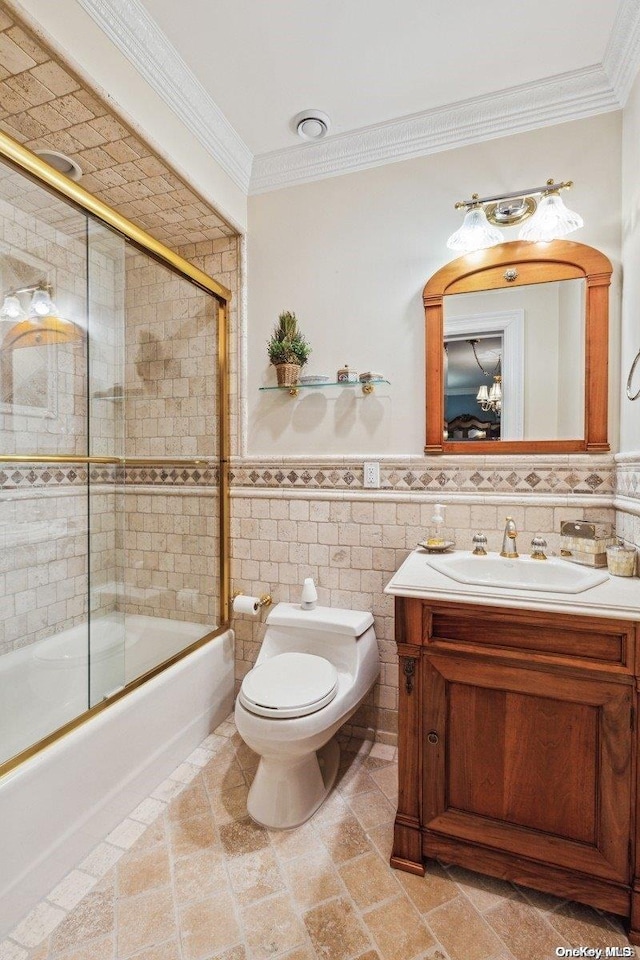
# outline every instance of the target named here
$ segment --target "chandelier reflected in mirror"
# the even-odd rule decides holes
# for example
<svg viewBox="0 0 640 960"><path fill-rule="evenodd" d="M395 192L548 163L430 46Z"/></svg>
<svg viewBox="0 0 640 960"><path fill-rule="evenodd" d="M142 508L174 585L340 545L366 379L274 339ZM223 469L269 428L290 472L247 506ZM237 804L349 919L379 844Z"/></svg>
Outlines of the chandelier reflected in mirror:
<svg viewBox="0 0 640 960"><path fill-rule="evenodd" d="M490 387L485 384L480 385L476 396L476 400L484 412L491 412L500 417L502 406L502 391L501 358L499 357L493 374L486 370L480 361L477 354L476 345L480 339L467 339L472 349L476 363L485 377L492 379L493 381Z"/></svg>

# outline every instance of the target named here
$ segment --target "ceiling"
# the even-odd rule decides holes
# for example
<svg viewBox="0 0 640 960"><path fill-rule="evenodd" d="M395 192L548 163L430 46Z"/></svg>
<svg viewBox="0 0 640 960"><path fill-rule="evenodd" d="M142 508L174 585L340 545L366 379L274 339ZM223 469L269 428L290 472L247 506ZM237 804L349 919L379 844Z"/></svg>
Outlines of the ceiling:
<svg viewBox="0 0 640 960"><path fill-rule="evenodd" d="M640 61L640 4L633 0L535 0L455 0L446 4L429 0L192 0L187 5L165 0L78 0L123 52L217 157L248 192L257 192L549 124L622 107ZM330 135L319 143L302 143L291 126L293 115L309 107L323 110L331 119Z"/></svg>
<svg viewBox="0 0 640 960"><path fill-rule="evenodd" d="M144 6L255 156L301 143L290 125L291 118L306 107L318 107L332 119L332 133L342 133L602 62L619 0L590 0L588 17L577 15L582 4L573 0L492 0L444 3L434 0L205 0L192 0L187 18L183 6L172 0L141 0Z"/></svg>

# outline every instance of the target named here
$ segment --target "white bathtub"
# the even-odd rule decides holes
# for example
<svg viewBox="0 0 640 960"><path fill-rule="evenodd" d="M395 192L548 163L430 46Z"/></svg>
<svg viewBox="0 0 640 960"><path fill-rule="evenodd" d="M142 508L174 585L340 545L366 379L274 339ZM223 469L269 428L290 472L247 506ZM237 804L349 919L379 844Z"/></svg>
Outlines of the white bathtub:
<svg viewBox="0 0 640 960"><path fill-rule="evenodd" d="M234 657L232 631L227 631L174 664L0 779L0 938L97 844L232 710ZM3 757L13 755L86 710L88 685L86 627L78 627L0 658L0 737ZM122 640L121 617L115 613L92 625L92 702L194 642L207 630L201 625L141 616L126 616L126 641Z"/></svg>

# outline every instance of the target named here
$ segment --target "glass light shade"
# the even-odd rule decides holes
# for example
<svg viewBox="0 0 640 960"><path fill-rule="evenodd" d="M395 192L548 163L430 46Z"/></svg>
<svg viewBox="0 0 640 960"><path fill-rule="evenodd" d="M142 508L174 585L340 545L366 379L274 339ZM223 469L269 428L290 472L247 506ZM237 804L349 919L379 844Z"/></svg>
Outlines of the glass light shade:
<svg viewBox="0 0 640 960"><path fill-rule="evenodd" d="M549 242L564 236L583 226L583 220L580 215L568 209L558 193L550 193L542 198L535 213L522 227L518 236L522 240L542 242Z"/></svg>
<svg viewBox="0 0 640 960"><path fill-rule="evenodd" d="M504 239L502 232L494 226L490 224L482 207L478 206L470 209L466 214L461 227L447 239L447 248L463 254L486 248L502 243Z"/></svg>
<svg viewBox="0 0 640 960"><path fill-rule="evenodd" d="M489 399L492 401L497 401L502 399L501 384L497 381L492 384L489 393Z"/></svg>
<svg viewBox="0 0 640 960"><path fill-rule="evenodd" d="M30 309L30 315L41 316L46 316L56 312L55 307L48 292L40 289L34 292L31 300Z"/></svg>
<svg viewBox="0 0 640 960"><path fill-rule="evenodd" d="M485 401L489 401L489 393L487 385L480 385L476 398L477 402Z"/></svg>
<svg viewBox="0 0 640 960"><path fill-rule="evenodd" d="M13 321L24 318L25 313L17 296L13 295L9 295L4 298L4 301L0 312L0 320Z"/></svg>

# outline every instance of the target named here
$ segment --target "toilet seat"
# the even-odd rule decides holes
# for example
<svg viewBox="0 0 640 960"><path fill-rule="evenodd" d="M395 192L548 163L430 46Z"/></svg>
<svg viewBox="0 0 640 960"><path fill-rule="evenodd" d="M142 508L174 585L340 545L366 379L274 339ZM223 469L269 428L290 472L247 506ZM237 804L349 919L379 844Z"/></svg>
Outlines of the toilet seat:
<svg viewBox="0 0 640 960"><path fill-rule="evenodd" d="M244 677L239 696L240 703L251 713L270 718L292 718L305 716L320 710L335 698L338 686L338 673L333 664L321 657L307 653L289 652L275 655L253 669Z"/></svg>

